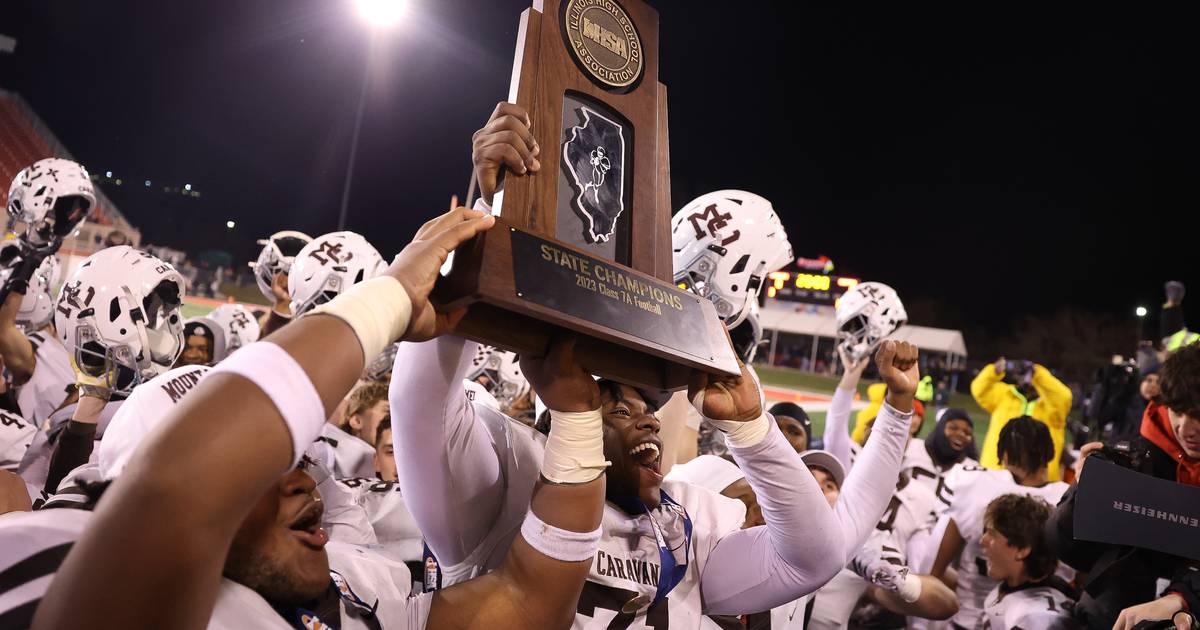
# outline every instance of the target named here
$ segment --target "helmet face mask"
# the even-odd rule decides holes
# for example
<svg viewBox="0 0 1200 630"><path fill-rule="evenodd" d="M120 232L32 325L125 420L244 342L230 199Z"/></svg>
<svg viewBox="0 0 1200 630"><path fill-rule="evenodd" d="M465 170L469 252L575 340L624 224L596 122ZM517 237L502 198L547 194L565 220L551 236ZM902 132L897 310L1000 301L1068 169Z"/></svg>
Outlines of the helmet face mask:
<svg viewBox="0 0 1200 630"><path fill-rule="evenodd" d="M87 200L78 196L57 198L51 212L47 212L43 219L36 223L30 224L29 230L30 240L36 244L48 243L55 238L62 238L68 235L86 216L89 205Z"/></svg>
<svg viewBox="0 0 1200 630"><path fill-rule="evenodd" d="M759 319L757 303L752 301L745 317L742 322L729 330L730 339L735 350L744 364L752 363L758 349L763 342L763 331Z"/></svg>
<svg viewBox="0 0 1200 630"><path fill-rule="evenodd" d="M292 302L291 307L294 316L300 315L323 304L330 302L342 292L341 283L341 279L336 276L329 276L325 281L321 290L303 302Z"/></svg>
<svg viewBox="0 0 1200 630"><path fill-rule="evenodd" d="M845 323L838 331L840 343L852 360L857 362L869 354L874 344L869 328L869 324L866 317L860 314Z"/></svg>
<svg viewBox="0 0 1200 630"><path fill-rule="evenodd" d="M111 390L116 393L127 394L150 377L141 369L131 347L127 345L118 345L106 347L99 341L95 328L85 325L77 328L77 343L73 361L78 370L97 379L110 374Z"/></svg>
<svg viewBox="0 0 1200 630"><path fill-rule="evenodd" d="M399 346L398 342L390 345L386 348L369 363L364 370L362 378L366 380L383 380L388 374L392 372Z"/></svg>
<svg viewBox="0 0 1200 630"><path fill-rule="evenodd" d="M504 351L488 346L480 345L472 361L472 368L467 375L467 379L480 383L500 404L502 409L506 409L531 390L529 382L523 375L519 365L519 357L515 353Z"/></svg>
<svg viewBox="0 0 1200 630"><path fill-rule="evenodd" d="M275 276L281 273L285 274L289 273L295 257L313 239L306 234L296 231L282 231L274 234L267 239L261 239L257 242L263 247L256 261L249 264L255 273L256 283L264 297L273 302L275 298L272 287Z"/></svg>

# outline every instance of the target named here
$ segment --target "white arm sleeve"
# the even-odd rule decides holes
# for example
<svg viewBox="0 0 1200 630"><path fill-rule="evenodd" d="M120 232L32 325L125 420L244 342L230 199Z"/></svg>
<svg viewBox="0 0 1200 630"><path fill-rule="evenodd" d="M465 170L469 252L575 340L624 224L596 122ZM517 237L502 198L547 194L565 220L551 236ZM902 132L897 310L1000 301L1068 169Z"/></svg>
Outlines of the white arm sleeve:
<svg viewBox="0 0 1200 630"><path fill-rule="evenodd" d="M895 492L910 427L911 414L902 414L885 402L882 406L866 445L857 459L857 465L846 477L834 509L838 524L844 534L844 564L849 562L874 530Z"/></svg>
<svg viewBox="0 0 1200 630"><path fill-rule="evenodd" d="M467 400L463 382L475 345L455 337L441 337L436 340L422 343L401 343L396 356L389 393L398 479L408 507L429 546L442 565L453 565L463 561L484 539L505 500L502 467L489 432L479 424L474 407Z"/></svg>
<svg viewBox="0 0 1200 630"><path fill-rule="evenodd" d="M842 464L846 471L851 470L851 440L849 430L849 420L855 389L844 389L839 387L835 391L826 418L824 433L824 449L833 454Z"/></svg>
<svg viewBox="0 0 1200 630"><path fill-rule="evenodd" d="M819 486L799 456L782 435L772 418L770 432L762 441L748 448L729 448L756 494L766 525L733 532L720 539L710 554L701 579L706 614L741 614L771 609L817 590L839 572L845 563L840 554L829 554L830 549L842 550L845 545L842 532Z"/></svg>

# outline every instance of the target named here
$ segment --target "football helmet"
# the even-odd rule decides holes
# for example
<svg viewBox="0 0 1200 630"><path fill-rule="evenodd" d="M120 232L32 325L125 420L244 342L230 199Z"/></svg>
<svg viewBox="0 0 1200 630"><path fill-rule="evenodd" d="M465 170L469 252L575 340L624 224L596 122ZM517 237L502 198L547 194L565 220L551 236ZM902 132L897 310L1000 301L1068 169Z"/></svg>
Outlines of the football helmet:
<svg viewBox="0 0 1200 630"><path fill-rule="evenodd" d="M381 274L386 268L386 264L377 250L362 235L347 231L326 234L311 241L295 256L289 272L288 281L293 317L297 317L317 306L331 300L353 285Z"/></svg>
<svg viewBox="0 0 1200 630"><path fill-rule="evenodd" d="M111 387L115 393L126 394L139 384L170 369L183 350L183 321L180 310L187 282L174 267L158 258L128 246L116 246L99 251L85 259L60 291L55 310L57 332L77 371L92 377L114 376Z"/></svg>
<svg viewBox="0 0 1200 630"><path fill-rule="evenodd" d="M20 236L34 246L41 246L69 234L87 215L96 202L95 192L88 173L83 166L73 161L60 158L47 158L38 161L20 171L12 181L7 200L8 230L13 231L16 223L25 224Z"/></svg>
<svg viewBox="0 0 1200 630"><path fill-rule="evenodd" d="M857 361L871 354L885 338L893 333L907 321L907 313L896 291L889 286L878 282L862 282L848 290L840 299L836 308L839 346L845 349L853 361Z"/></svg>
<svg viewBox="0 0 1200 630"><path fill-rule="evenodd" d="M215 361L220 361L239 348L257 341L260 335L260 326L253 314L242 304L228 303L220 306L209 313L206 318L216 323L222 331L224 339L224 346L223 351L215 356Z"/></svg>
<svg viewBox="0 0 1200 630"><path fill-rule="evenodd" d="M769 201L755 194L736 190L724 190L703 195L683 207L672 219L672 238L674 278L677 285L712 301L721 320L731 329L742 322L768 274L787 265L792 259L792 249L783 226Z"/></svg>
<svg viewBox="0 0 1200 630"><path fill-rule="evenodd" d="M481 384L500 404L502 409L506 409L530 390L530 385L520 369L518 357L515 353L480 345L472 359L472 365L467 375L467 379Z"/></svg>
<svg viewBox="0 0 1200 630"><path fill-rule="evenodd" d="M257 286L269 303L274 303L275 299L272 287L274 276L280 273L288 273L295 257L303 247L312 241L311 237L301 232L288 230L275 233L267 239L259 239L257 243L264 246L256 261L248 263L254 271Z"/></svg>

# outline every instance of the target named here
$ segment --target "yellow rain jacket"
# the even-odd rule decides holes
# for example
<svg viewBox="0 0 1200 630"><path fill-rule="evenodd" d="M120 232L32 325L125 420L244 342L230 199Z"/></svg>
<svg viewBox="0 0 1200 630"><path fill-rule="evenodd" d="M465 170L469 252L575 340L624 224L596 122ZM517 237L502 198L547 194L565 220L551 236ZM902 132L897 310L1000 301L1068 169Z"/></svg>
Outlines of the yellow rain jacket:
<svg viewBox="0 0 1200 630"><path fill-rule="evenodd" d="M867 388L869 405L858 412L855 417L855 424L852 431L852 439L860 445L864 445L867 427L873 419L877 416L886 395L887 387L885 383L874 383Z"/></svg>
<svg viewBox="0 0 1200 630"><path fill-rule="evenodd" d="M931 375L925 375L920 381L914 398L926 404L932 402L934 395L934 387Z"/></svg>
<svg viewBox="0 0 1200 630"><path fill-rule="evenodd" d="M1030 403L1015 386L1003 382L1003 373L998 373L991 363L982 369L971 384L971 392L978 404L991 415L987 432L981 451L980 462L982 466L995 469L1002 468L997 455L997 444L1001 429L1013 418L1027 414L1047 425L1054 443L1054 459L1049 463L1048 478L1051 482L1060 479L1060 460L1065 438L1066 419L1071 407L1072 391L1041 365L1035 365L1031 383L1040 397Z"/></svg>

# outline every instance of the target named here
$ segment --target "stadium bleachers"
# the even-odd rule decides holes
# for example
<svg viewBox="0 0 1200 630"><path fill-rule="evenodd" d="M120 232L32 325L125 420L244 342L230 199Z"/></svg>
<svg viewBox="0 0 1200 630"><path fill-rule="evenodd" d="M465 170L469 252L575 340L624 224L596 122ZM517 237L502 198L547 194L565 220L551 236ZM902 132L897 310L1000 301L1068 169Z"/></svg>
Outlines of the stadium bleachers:
<svg viewBox="0 0 1200 630"><path fill-rule="evenodd" d="M49 157L59 157L74 159L49 131L28 105L15 94L0 90L0 184L4 189L0 192L7 193L7 186L21 169L38 160ZM107 197L97 188L97 205L92 211L89 222L105 226L113 226L129 229L130 225Z"/></svg>
<svg viewBox="0 0 1200 630"><path fill-rule="evenodd" d="M40 137L21 113L12 99L6 96L0 96L0 181L9 182L22 168L39 159L54 156L49 147Z"/></svg>

